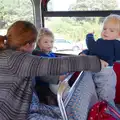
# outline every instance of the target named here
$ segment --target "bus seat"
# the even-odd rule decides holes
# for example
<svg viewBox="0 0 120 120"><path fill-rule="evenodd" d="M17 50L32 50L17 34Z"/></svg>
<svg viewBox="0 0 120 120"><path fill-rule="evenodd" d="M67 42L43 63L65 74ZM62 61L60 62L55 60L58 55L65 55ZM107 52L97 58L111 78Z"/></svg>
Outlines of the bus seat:
<svg viewBox="0 0 120 120"><path fill-rule="evenodd" d="M115 63L113 68L116 74L117 78L116 92L115 102L116 104L120 104L120 63L117 62Z"/></svg>
<svg viewBox="0 0 120 120"><path fill-rule="evenodd" d="M75 90L76 86L80 81L82 78L84 72L76 72L66 78L65 80L61 82L59 87L57 95L58 103L62 116L64 120L68 120L67 115L65 108L67 105L72 95ZM120 86L119 88L120 84L120 63L115 63L113 68L114 68L115 71L117 76L117 80L116 93L115 103L118 104L120 104L120 96L119 98L120 94ZM69 84L71 87L68 93L68 94L64 100L63 96L64 98L64 93L65 91L68 86Z"/></svg>

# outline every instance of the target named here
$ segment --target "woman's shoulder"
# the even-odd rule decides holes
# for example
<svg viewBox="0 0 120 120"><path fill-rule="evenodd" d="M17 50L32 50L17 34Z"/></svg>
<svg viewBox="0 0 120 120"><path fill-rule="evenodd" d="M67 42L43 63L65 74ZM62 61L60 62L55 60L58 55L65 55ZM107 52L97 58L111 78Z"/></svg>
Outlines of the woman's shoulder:
<svg viewBox="0 0 120 120"><path fill-rule="evenodd" d="M15 50L7 49L9 50L5 50L2 52L11 56L14 55L29 55L31 53L19 51Z"/></svg>
<svg viewBox="0 0 120 120"><path fill-rule="evenodd" d="M30 56L26 53L13 50L3 50L1 51L0 52L0 65L4 66L5 65L9 64L13 63L11 64L15 63L19 63L20 62L28 56L26 55Z"/></svg>
<svg viewBox="0 0 120 120"><path fill-rule="evenodd" d="M1 58L2 56L4 57L6 57L4 56L9 57L15 54L19 54L20 53L14 50L8 49L4 50L1 50L0 53Z"/></svg>
<svg viewBox="0 0 120 120"><path fill-rule="evenodd" d="M8 49L6 50L0 51L0 57L2 60L2 57L6 59L14 60L16 60L14 59L19 60L23 58L25 59L26 58L31 58L32 55L30 53L26 52L19 51Z"/></svg>

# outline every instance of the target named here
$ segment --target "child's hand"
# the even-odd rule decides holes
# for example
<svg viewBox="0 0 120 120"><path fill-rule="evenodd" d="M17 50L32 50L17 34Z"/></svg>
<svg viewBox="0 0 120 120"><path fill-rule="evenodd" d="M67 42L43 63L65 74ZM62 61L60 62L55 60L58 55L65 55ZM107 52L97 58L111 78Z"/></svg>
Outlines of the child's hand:
<svg viewBox="0 0 120 120"><path fill-rule="evenodd" d="M108 66L108 63L103 60L99 60L101 61L101 68L104 68Z"/></svg>

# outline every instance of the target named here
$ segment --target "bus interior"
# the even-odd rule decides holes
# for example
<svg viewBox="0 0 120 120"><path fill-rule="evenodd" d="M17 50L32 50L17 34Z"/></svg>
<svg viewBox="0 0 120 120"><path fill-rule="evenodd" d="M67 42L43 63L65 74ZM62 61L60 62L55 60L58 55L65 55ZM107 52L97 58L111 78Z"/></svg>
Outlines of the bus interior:
<svg viewBox="0 0 120 120"><path fill-rule="evenodd" d="M85 36L88 32L95 31L95 36L96 38L100 37L100 33L102 24L104 17L105 17L111 14L116 14L120 15L120 1L118 0L66 0L0 0L1 1L0 8L0 34L5 34L8 27L11 24L17 20L27 20L35 24L35 25L38 30L43 27L47 27L55 33L56 38L62 38L73 43L74 43L81 47L78 49L67 51L69 50L65 51L64 50L60 51L55 47L54 46L55 54L58 56L66 56L77 55L83 50L87 48L85 44ZM74 92L76 88L77 84L81 82L84 72L84 71L72 73L62 82L61 81L57 94L57 100L59 108L60 109L63 120L68 120L68 116L66 112L66 107ZM116 93L115 103L120 105L120 63L119 61L115 63L113 67L115 72L117 76L117 80ZM70 84L70 88L68 93L65 99L63 99L65 91L66 91ZM111 3L107 3L110 2L111 1Z"/></svg>

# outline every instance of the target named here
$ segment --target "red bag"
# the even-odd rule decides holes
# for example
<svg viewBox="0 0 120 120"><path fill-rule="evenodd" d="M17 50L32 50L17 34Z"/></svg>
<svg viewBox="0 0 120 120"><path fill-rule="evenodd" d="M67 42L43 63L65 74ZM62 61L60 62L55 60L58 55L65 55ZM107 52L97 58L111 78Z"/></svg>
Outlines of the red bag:
<svg viewBox="0 0 120 120"><path fill-rule="evenodd" d="M107 102L102 101L97 103L92 107L92 108L89 113L88 116L88 120L116 120L114 117L106 112L108 106Z"/></svg>

